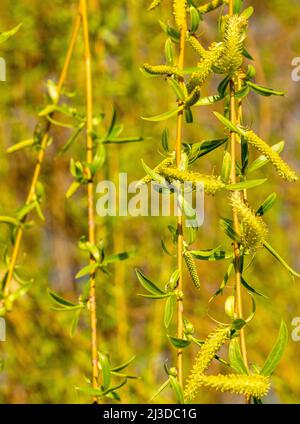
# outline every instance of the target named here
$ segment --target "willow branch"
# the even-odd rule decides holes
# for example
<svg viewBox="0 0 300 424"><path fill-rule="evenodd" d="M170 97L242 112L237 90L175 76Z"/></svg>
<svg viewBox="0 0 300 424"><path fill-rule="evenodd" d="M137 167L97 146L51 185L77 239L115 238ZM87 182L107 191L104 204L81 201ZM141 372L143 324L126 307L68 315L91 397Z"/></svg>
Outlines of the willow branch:
<svg viewBox="0 0 300 424"><path fill-rule="evenodd" d="M86 0L80 0L80 4L83 29L85 62L86 92L86 132L86 159L87 165L92 164L93 160L93 140L91 136L93 113L93 99L92 82L91 59L89 36L89 29L87 13L87 5ZM96 304L95 272L91 272L89 278L89 307L90 315L91 337L92 376L92 385L94 389L98 389L99 382L98 380L99 376L97 350L97 327ZM87 185L88 217L88 238L90 243L95 244L95 227L94 204L94 186L92 176ZM94 264L95 261L91 254L90 259L90 265ZM94 402L97 403L97 397L94 397Z"/></svg>
<svg viewBox="0 0 300 424"><path fill-rule="evenodd" d="M26 205L30 204L34 200L35 196L37 183L40 175L45 155L45 151L49 141L49 132L52 124L48 121L41 143L33 174L29 191L26 200ZM8 272L3 289L4 298L9 294L10 286L13 276L24 232L23 225L26 221L28 215L27 213L21 221L20 225L17 230L11 257L8 268ZM74 26L68 48L64 64L57 86L57 91L59 97L61 94L62 88L65 82L70 65L71 60L81 23L81 18L78 12L75 21Z"/></svg>

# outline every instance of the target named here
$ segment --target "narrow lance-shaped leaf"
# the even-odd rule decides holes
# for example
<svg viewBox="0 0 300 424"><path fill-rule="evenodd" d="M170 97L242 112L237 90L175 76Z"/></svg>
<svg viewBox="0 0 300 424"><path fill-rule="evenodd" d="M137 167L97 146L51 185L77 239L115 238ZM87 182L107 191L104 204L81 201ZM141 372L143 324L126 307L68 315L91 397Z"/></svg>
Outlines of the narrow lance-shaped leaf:
<svg viewBox="0 0 300 424"><path fill-rule="evenodd" d="M280 360L283 355L287 345L288 339L288 331L286 323L283 321L281 321L278 337L273 348L265 362L265 363L260 373L261 375L268 376L272 374L280 361Z"/></svg>

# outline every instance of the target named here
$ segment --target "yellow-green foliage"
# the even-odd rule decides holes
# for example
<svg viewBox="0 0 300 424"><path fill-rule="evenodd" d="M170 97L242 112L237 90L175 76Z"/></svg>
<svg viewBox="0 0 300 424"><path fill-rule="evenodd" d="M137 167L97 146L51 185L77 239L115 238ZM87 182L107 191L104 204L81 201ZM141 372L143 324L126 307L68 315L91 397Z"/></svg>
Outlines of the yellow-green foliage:
<svg viewBox="0 0 300 424"><path fill-rule="evenodd" d="M199 5L198 10L201 14L205 14L214 10L223 5L228 4L228 0L212 0L212 1L202 6L200 6Z"/></svg>
<svg viewBox="0 0 300 424"><path fill-rule="evenodd" d="M285 180L289 182L294 182L298 180L296 173L291 169L287 163L282 160L278 153L272 150L272 148L252 131L242 131L245 138L248 143L254 147L271 162L279 175Z"/></svg>
<svg viewBox="0 0 300 424"><path fill-rule="evenodd" d="M194 258L190 252L186 250L183 255L188 269L192 280L196 288L200 288L200 281L198 275L197 269Z"/></svg>
<svg viewBox="0 0 300 424"><path fill-rule="evenodd" d="M232 16L225 16L223 19L223 33L224 31L223 40L223 50L222 55L219 61L217 66L220 70L220 72L228 74L232 74L238 70L241 66L243 62L243 43L246 35L247 21L244 17L236 14Z"/></svg>
<svg viewBox="0 0 300 424"><path fill-rule="evenodd" d="M192 184L194 189L197 183L203 183L206 194L213 195L218 191L224 188L225 184L218 178L213 176L202 175L202 174L196 172L186 171L179 170L178 168L172 168L162 167L158 173L166 178L170 182L174 181L178 181L182 183L187 182Z"/></svg>
<svg viewBox="0 0 300 424"><path fill-rule="evenodd" d="M159 6L161 4L162 0L153 0L148 9L149 10L151 11L152 10Z"/></svg>
<svg viewBox="0 0 300 424"><path fill-rule="evenodd" d="M215 356L223 345L230 337L230 327L226 326L220 326L215 329L212 333L210 333L202 346L195 360L194 365L191 371L187 380L184 392L184 397L186 402L191 402L194 398L198 390L202 384L202 375L208 368Z"/></svg>
<svg viewBox="0 0 300 424"><path fill-rule="evenodd" d="M246 205L241 196L240 192L235 192L231 194L230 202L232 206L237 213L238 216L243 228L242 237L242 244L247 248L255 252L257 249L262 247L266 237L268 233L267 227L265 223L261 217L255 215L255 212Z"/></svg>
<svg viewBox="0 0 300 424"><path fill-rule="evenodd" d="M190 35L187 40L191 46L200 57L202 57L205 55L206 51L199 41L196 36L192 35Z"/></svg>
<svg viewBox="0 0 300 424"><path fill-rule="evenodd" d="M247 397L254 397L260 399L267 395L270 388L270 381L269 377L258 375L242 375L230 374L228 375L206 376L204 375L200 376L199 381L200 385L222 392L228 392L241 395L245 395Z"/></svg>
<svg viewBox="0 0 300 424"><path fill-rule="evenodd" d="M189 94L184 103L185 107L190 107L194 105L199 100L201 95L201 91L199 86L196 86L193 91Z"/></svg>
<svg viewBox="0 0 300 424"><path fill-rule="evenodd" d="M166 168L167 167L171 167L175 166L175 158L174 156L170 156L165 159L153 169L154 172L159 174L161 171L161 170ZM141 185L146 184L152 181L152 178L148 175L146 175L143 179L139 181L138 185L140 186Z"/></svg>

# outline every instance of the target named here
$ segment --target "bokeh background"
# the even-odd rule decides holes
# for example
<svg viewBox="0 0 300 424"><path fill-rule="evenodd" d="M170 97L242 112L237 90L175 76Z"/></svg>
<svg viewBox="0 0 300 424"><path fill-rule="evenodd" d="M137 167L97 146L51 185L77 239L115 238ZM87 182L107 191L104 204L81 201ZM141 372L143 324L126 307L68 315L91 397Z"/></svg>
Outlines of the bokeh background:
<svg viewBox="0 0 300 424"><path fill-rule="evenodd" d="M49 287L70 299L76 300L84 283L73 278L87 259L77 248L78 239L86 232L86 206L84 192L80 192L72 199L66 200L65 193L72 179L69 170L70 157L81 158L85 147L83 138L63 157L57 157L58 148L62 146L70 134L66 129L56 128L51 132L55 140L48 150L41 178L46 190L43 208L46 218L26 233L19 260L22 275L28 279L34 278L34 285L28 294L15 304L13 311L7 315L7 341L0 344L2 370L0 374L0 403L63 403L86 402L87 398L76 391L74 387L86 385L85 378L90 372L88 318L82 318L75 336L70 339L71 315L53 312L47 292ZM117 179L118 172L128 172L130 181L143 177L141 158L154 167L161 159L161 133L167 124L173 141L175 133L175 120L157 124L146 123L139 117L161 113L174 105L174 96L163 79L145 78L139 70L143 62L163 63L165 38L157 21L170 19L170 2L165 1L159 10L149 13L146 0L89 0L94 84L94 102L96 112L105 112L108 123L114 104L128 135L144 135L145 142L109 148L105 177ZM174 350L170 347L163 324L163 302L152 302L136 295L141 292L133 269L137 267L163 285L177 265L161 251L161 237L168 241L167 225L173 220L168 218L133 217L99 220L99 238L104 238L108 251L119 251L133 247L138 249L134 257L112 269L111 278L99 275L97 282L100 350L110 352L113 364L137 355L130 371L141 378L131 382L120 392L123 402L145 403L166 378L163 367L165 361L170 367L174 361ZM38 111L44 105L47 79L56 80L62 66L76 8L76 1L1 0L0 27L2 32L22 23L22 28L12 39L1 45L1 56L7 61L7 82L0 82L0 215L9 214L24 202L36 156L29 150L9 156L5 150L14 143L32 136ZM300 0L253 1L243 2L255 7L255 14L251 19L247 47L256 60L257 83L287 92L284 98L270 98L251 96L244 107L247 123L272 145L283 139L287 142L283 155L295 169L300 169L300 122L299 118L300 82L293 82L291 76L293 58L300 56ZM247 274L247 281L270 298L257 297L257 314L246 330L247 343L250 361L262 365L276 338L281 318L287 322L290 334L292 318L300 316L299 280L293 279L267 252L261 251ZM299 184L284 184L269 166L257 172L257 177L268 176L268 183L250 193L250 202L257 207L269 193L278 192L276 207L265 217L270 229L270 242L292 266L299 270L300 222L300 197ZM202 285L200 291L196 291L186 274L185 291L185 314L194 324L197 337L204 338L215 325L207 313L208 300L219 286L227 266L225 262L212 263L198 262L198 270ZM300 403L299 361L300 343L293 342L290 336L287 350L272 380L272 391L266 400L270 403ZM225 195L206 199L204 224L199 232L194 248L209 248L228 243L218 225L219 218L230 213ZM220 105L198 109L195 113L195 123L185 129L185 141L197 142L203 139L222 137L222 128L213 117L213 109L221 110ZM76 92L71 101L84 111L83 45L80 36L68 79L67 90ZM197 169L208 173L220 173L222 148L198 161ZM203 43L213 42L217 33L219 10L206 17L201 30ZM197 401L201 403L242 402L240 398L201 390ZM210 305L209 313L218 320L224 320L224 295ZM0 253L5 254L8 232L6 226L0 226ZM185 351L185 366L187 372L198 349L193 347ZM202 94L214 94L218 80L214 79ZM172 402L172 393L166 390L156 401ZM191 51L188 56L189 66L195 65L196 57ZM222 371L222 367L215 362L213 372ZM175 335L175 327L170 327L167 333Z"/></svg>

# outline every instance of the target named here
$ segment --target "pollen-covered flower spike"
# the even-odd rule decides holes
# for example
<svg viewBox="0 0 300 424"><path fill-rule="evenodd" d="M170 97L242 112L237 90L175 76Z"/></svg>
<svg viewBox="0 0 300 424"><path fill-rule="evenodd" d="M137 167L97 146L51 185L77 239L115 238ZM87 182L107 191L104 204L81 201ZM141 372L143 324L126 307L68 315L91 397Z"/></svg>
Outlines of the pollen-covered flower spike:
<svg viewBox="0 0 300 424"><path fill-rule="evenodd" d="M296 173L292 170L286 162L284 162L277 152L276 152L264 141L251 130L248 131L240 130L245 139L248 143L254 147L272 163L278 174L285 180L289 182L294 182L298 180Z"/></svg>
<svg viewBox="0 0 300 424"><path fill-rule="evenodd" d="M148 9L149 11L153 10L157 7L162 3L162 0L153 0Z"/></svg>
<svg viewBox="0 0 300 424"><path fill-rule="evenodd" d="M147 63L146 62L143 66L144 71L152 75L175 75L180 76L182 75L180 71L175 67L170 66L166 65L151 65Z"/></svg>
<svg viewBox="0 0 300 424"><path fill-rule="evenodd" d="M190 403L194 398L198 390L201 386L202 382L201 378L203 374L208 368L215 356L226 341L230 338L231 334L231 328L228 326L219 326L211 333L208 336L201 348L195 360L194 365L187 380L184 392L184 397L186 402Z"/></svg>
<svg viewBox="0 0 300 424"><path fill-rule="evenodd" d="M176 24L179 30L182 30L187 28L187 23L186 18L187 18L186 14L187 4L187 0L173 0L173 11Z"/></svg>
<svg viewBox="0 0 300 424"><path fill-rule="evenodd" d="M200 385L206 387L222 392L228 392L248 397L254 397L260 399L267 395L270 388L270 381L269 377L264 376L260 375L235 375L237 374L221 375L214 376L209 376L203 375L199 377Z"/></svg>
<svg viewBox="0 0 300 424"><path fill-rule="evenodd" d="M227 186L220 180L222 179L212 176L203 175L196 172L187 171L183 171L176 168L161 167L158 173L167 179L171 183L174 181L178 181L182 183L186 182L192 184L193 188L197 187L196 186L198 182L203 184L205 193L209 195L214 195L218 191L223 189Z"/></svg>
<svg viewBox="0 0 300 424"><path fill-rule="evenodd" d="M199 289L200 287L200 282L197 269L194 258L191 253L187 250L185 250L183 254L183 255L192 280L196 288Z"/></svg>
<svg viewBox="0 0 300 424"><path fill-rule="evenodd" d="M266 237L268 233L267 227L265 223L262 218L256 215L254 211L247 206L243 200L239 192L233 192L230 197L230 202L233 208L236 212L243 227L242 242L243 246L254 252L258 249L262 247Z"/></svg>

